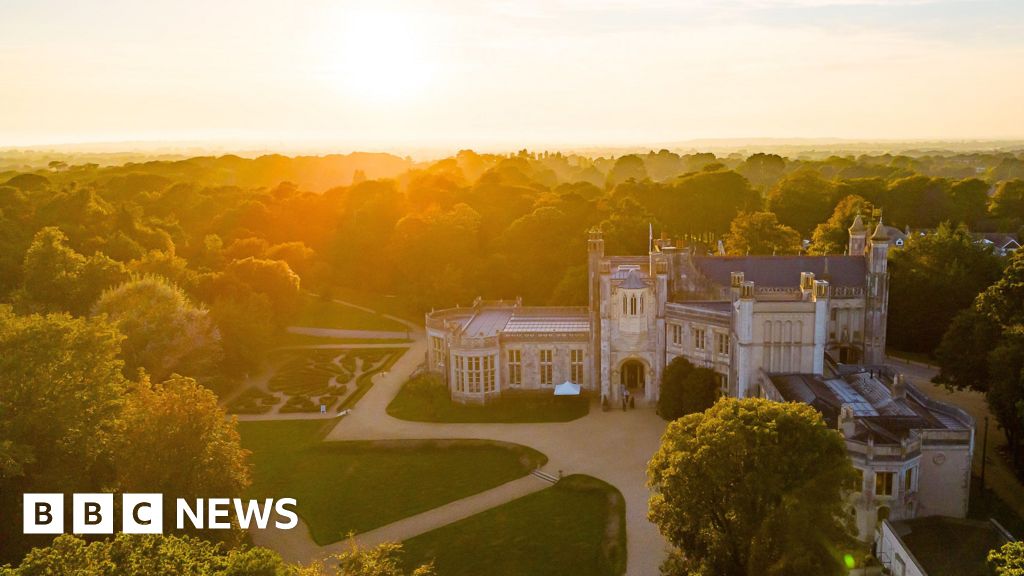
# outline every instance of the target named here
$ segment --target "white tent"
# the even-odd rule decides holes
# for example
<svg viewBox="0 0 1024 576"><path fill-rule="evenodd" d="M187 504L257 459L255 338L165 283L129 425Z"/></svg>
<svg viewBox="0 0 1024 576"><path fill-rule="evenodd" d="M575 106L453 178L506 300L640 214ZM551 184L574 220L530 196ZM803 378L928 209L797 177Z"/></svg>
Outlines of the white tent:
<svg viewBox="0 0 1024 576"><path fill-rule="evenodd" d="M567 381L554 387L554 395L561 396L580 395L581 391L581 385L569 381Z"/></svg>

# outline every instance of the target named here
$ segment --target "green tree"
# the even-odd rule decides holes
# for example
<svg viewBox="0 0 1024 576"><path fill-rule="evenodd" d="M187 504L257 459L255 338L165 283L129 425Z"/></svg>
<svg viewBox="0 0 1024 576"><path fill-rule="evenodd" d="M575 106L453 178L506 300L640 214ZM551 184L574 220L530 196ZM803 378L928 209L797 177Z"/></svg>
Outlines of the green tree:
<svg viewBox="0 0 1024 576"><path fill-rule="evenodd" d="M87 258L67 245L67 238L57 227L46 227L37 232L25 256L23 267L23 288L20 294L20 302L31 311L46 312L70 312L76 315L86 314L89 308L104 289L124 281L128 276L125 266L99 252Z"/></svg>
<svg viewBox="0 0 1024 576"><path fill-rule="evenodd" d="M990 186L985 182L975 177L954 182L950 189L950 194L953 205L953 213L954 221L965 224L972 229L985 218L989 202L988 192Z"/></svg>
<svg viewBox="0 0 1024 576"><path fill-rule="evenodd" d="M860 196L850 195L839 201L828 220L818 225L814 230L808 252L817 255L843 254L848 250L849 229L857 215L861 214L867 204L866 200Z"/></svg>
<svg viewBox="0 0 1024 576"><path fill-rule="evenodd" d="M235 419L229 419L218 403L216 395L190 378L176 376L159 384L153 384L146 378L134 386L127 397L121 420L122 430L114 443L116 479L119 490L126 492L154 492L164 494L165 501L173 502L178 498L239 497L249 485L248 452L241 447Z"/></svg>
<svg viewBox="0 0 1024 576"><path fill-rule="evenodd" d="M934 354L941 371L932 381L957 389L969 389L984 392L988 389L989 377L988 354L998 345L1002 332L1000 325L972 306L959 312L952 320Z"/></svg>
<svg viewBox="0 0 1024 576"><path fill-rule="evenodd" d="M749 156L736 170L745 177L758 189L765 192L781 177L786 167L786 160L776 154L756 153Z"/></svg>
<svg viewBox="0 0 1024 576"><path fill-rule="evenodd" d="M642 159L638 156L634 154L620 156L615 162L607 177L607 188L613 188L620 184L630 180L637 182L641 182L647 179L648 175L646 167Z"/></svg>
<svg viewBox="0 0 1024 576"><path fill-rule="evenodd" d="M846 573L836 551L852 541L851 525L845 510L845 491L856 478L840 433L827 427L815 408L801 403L778 403L763 399L721 399L707 411L688 415L669 424L659 449L648 465L648 482L654 493L650 501L649 516L678 551L669 573L696 576L808 575L835 576Z"/></svg>
<svg viewBox="0 0 1024 576"><path fill-rule="evenodd" d="M126 337L122 350L126 371L131 375L141 368L157 379L164 379L174 372L199 377L211 375L219 364L221 357L220 335L205 308L194 306L183 290L166 280L156 276L149 276L130 281L103 293L93 308L94 315L105 315Z"/></svg>
<svg viewBox="0 0 1024 576"><path fill-rule="evenodd" d="M127 382L122 374L122 362L119 357L121 336L113 326L95 319L74 318L66 314L16 316L8 306L0 306L0 472L0 515L6 519L0 526L0 559L8 558L27 545L28 539L21 535L21 494L27 492L59 492L63 493L96 491L110 483L110 444L116 433Z"/></svg>
<svg viewBox="0 0 1024 576"><path fill-rule="evenodd" d="M285 563L276 552L263 548L243 548L231 549L194 537L170 535L135 535L120 533L111 539L88 542L77 536L60 534L49 546L34 549L10 572L10 576L92 576L98 574L107 574L121 576L148 576L160 574L172 574L184 576L297 576L299 568Z"/></svg>
<svg viewBox="0 0 1024 576"><path fill-rule="evenodd" d="M995 576L1024 576L1024 542L1018 541L1006 543L998 549L990 551L988 555L988 563L994 572Z"/></svg>
<svg viewBox="0 0 1024 576"><path fill-rule="evenodd" d="M250 257L232 262L226 266L224 272L215 280L213 297L236 297L248 293L260 293L267 297L271 305L275 325L282 326L293 316L298 307L300 292L300 279L284 261L259 259Z"/></svg>
<svg viewBox="0 0 1024 576"><path fill-rule="evenodd" d="M954 316L960 311L970 306L977 294L999 278L1001 260L986 247L975 243L965 227L953 228L944 223L934 233L923 236L912 236L902 250L893 251L890 257L890 285L888 327L887 337L889 345L900 350L930 353L939 345Z"/></svg>
<svg viewBox="0 0 1024 576"><path fill-rule="evenodd" d="M794 229L804 236L809 236L816 226L827 219L836 201L834 183L824 179L815 171L805 169L790 175L779 181L767 196L767 208L776 214L779 222Z"/></svg>
<svg viewBox="0 0 1024 576"><path fill-rule="evenodd" d="M1006 219L1014 220L1018 222L1024 221L1024 180L1017 180L1005 181L999 184L992 198L990 209L993 216Z"/></svg>
<svg viewBox="0 0 1024 576"><path fill-rule="evenodd" d="M701 412L711 407L720 395L719 388L714 371L708 368L696 367L684 357L678 356L666 366L661 378L658 405L658 412L665 420L673 420L692 413Z"/></svg>
<svg viewBox="0 0 1024 576"><path fill-rule="evenodd" d="M728 253L735 255L754 255L795 254L801 251L801 239L799 233L791 227L780 224L775 214L768 212L753 212L738 214L730 226L730 231L725 240L725 246Z"/></svg>

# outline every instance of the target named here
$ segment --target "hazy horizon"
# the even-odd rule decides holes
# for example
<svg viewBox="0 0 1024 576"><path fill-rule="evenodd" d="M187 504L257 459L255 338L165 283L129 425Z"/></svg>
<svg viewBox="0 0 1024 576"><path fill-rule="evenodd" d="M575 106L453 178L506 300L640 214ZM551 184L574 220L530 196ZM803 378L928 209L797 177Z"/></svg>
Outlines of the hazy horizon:
<svg viewBox="0 0 1024 576"><path fill-rule="evenodd" d="M708 5L694 0L517 2L330 2L318 0L295 6L269 0L209 4L196 1L139 3L122 0L66 4L45 0L5 7L0 37L0 68L10 89L0 95L0 147L39 147L92 142L238 143L269 150L327 143L351 149L550 148L650 147L712 139L791 139L901 142L1024 139L1023 75L1013 73L1024 65L1024 3L1000 0L726 0Z"/></svg>

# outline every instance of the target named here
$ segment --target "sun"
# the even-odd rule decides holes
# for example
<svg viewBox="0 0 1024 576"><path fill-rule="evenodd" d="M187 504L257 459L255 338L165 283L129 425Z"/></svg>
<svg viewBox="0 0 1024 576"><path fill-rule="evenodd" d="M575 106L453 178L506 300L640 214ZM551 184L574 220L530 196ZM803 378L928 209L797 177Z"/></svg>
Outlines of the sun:
<svg viewBox="0 0 1024 576"><path fill-rule="evenodd" d="M337 36L333 35L331 54L333 83L346 94L371 102L391 104L413 101L420 97L433 79L435 70L424 32L406 12L367 8L347 10L340 14L342 25L337 28Z"/></svg>

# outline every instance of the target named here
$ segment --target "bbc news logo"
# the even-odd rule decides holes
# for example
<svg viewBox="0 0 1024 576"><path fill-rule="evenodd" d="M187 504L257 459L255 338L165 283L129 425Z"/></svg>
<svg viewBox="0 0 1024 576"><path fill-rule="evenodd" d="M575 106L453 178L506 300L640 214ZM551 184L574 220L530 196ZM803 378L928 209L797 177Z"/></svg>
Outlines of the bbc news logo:
<svg viewBox="0 0 1024 576"><path fill-rule="evenodd" d="M276 529L292 529L298 524L298 517L294 510L297 501L293 498L254 500L219 498L198 499L193 502L180 498L175 501L175 529L230 529L232 513L242 529L256 528L267 529L273 516ZM121 496L120 532L132 534L162 534L164 530L163 495L156 493L126 493ZM114 495L110 493L77 493L72 495L72 534L114 534ZM65 495L58 493L36 493L23 495L23 534L61 534L65 532Z"/></svg>

